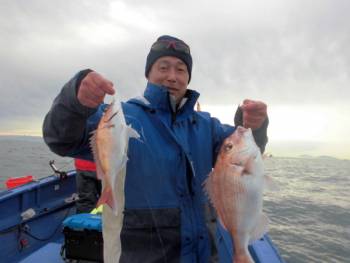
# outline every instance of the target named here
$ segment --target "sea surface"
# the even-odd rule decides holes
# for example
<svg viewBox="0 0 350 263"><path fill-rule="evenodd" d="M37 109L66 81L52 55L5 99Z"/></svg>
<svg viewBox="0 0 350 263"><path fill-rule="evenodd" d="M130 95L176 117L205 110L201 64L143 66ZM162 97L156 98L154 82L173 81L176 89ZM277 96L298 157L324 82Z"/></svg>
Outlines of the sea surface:
<svg viewBox="0 0 350 263"><path fill-rule="evenodd" d="M270 157L265 160L266 174L273 178L279 190L271 192L266 192L264 199L264 209L270 220L270 236L278 248L282 256L287 263L307 263L314 262L337 263L350 262L350 161L337 159L329 157L311 157L305 156L300 158ZM0 188L4 188L6 179L10 177L16 177L30 174L38 178L53 174L48 162L53 159L59 169L68 170L73 169L73 163L71 158L63 158L51 153L40 137L0 136Z"/></svg>

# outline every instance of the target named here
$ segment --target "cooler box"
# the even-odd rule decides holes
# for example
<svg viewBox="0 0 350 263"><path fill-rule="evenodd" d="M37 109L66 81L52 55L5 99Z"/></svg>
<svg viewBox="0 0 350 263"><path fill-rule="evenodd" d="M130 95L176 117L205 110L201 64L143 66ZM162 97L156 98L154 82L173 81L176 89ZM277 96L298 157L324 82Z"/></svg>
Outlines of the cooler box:
<svg viewBox="0 0 350 263"><path fill-rule="evenodd" d="M103 249L102 226L102 221L100 215L90 214L77 214L71 216L64 220L63 224L64 242L63 248L65 252L65 258L68 259L83 260L99 262L103 262Z"/></svg>

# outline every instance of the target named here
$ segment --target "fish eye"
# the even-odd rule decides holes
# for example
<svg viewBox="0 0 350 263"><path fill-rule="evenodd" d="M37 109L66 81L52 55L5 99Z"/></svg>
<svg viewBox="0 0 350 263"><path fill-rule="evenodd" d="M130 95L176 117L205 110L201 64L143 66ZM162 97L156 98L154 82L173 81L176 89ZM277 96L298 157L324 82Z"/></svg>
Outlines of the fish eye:
<svg viewBox="0 0 350 263"><path fill-rule="evenodd" d="M229 151L233 148L233 144L229 143L225 145L224 149L225 151Z"/></svg>

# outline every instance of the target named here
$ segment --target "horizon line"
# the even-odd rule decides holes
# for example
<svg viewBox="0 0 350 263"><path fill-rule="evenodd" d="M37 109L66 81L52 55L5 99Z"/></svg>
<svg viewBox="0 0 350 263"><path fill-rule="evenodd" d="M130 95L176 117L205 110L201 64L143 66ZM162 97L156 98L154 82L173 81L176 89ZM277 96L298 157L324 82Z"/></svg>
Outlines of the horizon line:
<svg viewBox="0 0 350 263"><path fill-rule="evenodd" d="M275 151L271 150L270 151L266 151L263 155L268 157L266 158L301 158L299 159L306 158L331 158L341 160L345 160L350 161L350 157L344 157L320 153L320 154L307 153L303 153L297 154L296 153L288 155L289 154L281 154L281 153L276 154L272 153ZM0 137L24 137L28 138L29 137L33 137L37 139L42 138L44 137L40 134L32 135L34 134L22 134L4 133L0 133ZM314 143L312 140L310 143ZM288 141L284 141L282 142L286 142ZM280 152L280 150L276 151ZM293 144L292 142L289 143Z"/></svg>

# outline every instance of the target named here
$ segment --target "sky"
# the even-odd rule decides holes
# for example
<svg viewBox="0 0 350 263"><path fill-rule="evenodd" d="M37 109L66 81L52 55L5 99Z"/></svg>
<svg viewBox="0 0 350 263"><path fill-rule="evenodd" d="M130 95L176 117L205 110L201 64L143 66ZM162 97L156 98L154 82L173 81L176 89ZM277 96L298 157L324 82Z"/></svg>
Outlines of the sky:
<svg viewBox="0 0 350 263"><path fill-rule="evenodd" d="M0 0L0 134L41 135L41 124L53 100L63 85L81 69L91 68L111 80L124 100L142 93L146 83L144 75L145 60L150 47L158 36L168 34L181 38L190 45L194 63L190 88L199 91L202 110L209 111L224 122L231 124L236 107L246 98L264 101L267 105L270 122L268 131L269 137L268 152L278 156L325 155L350 159L350 20L350 0L295 0L193 1L183 0L173 1L149 0L101 1L79 0L72 1L30 0Z"/></svg>

